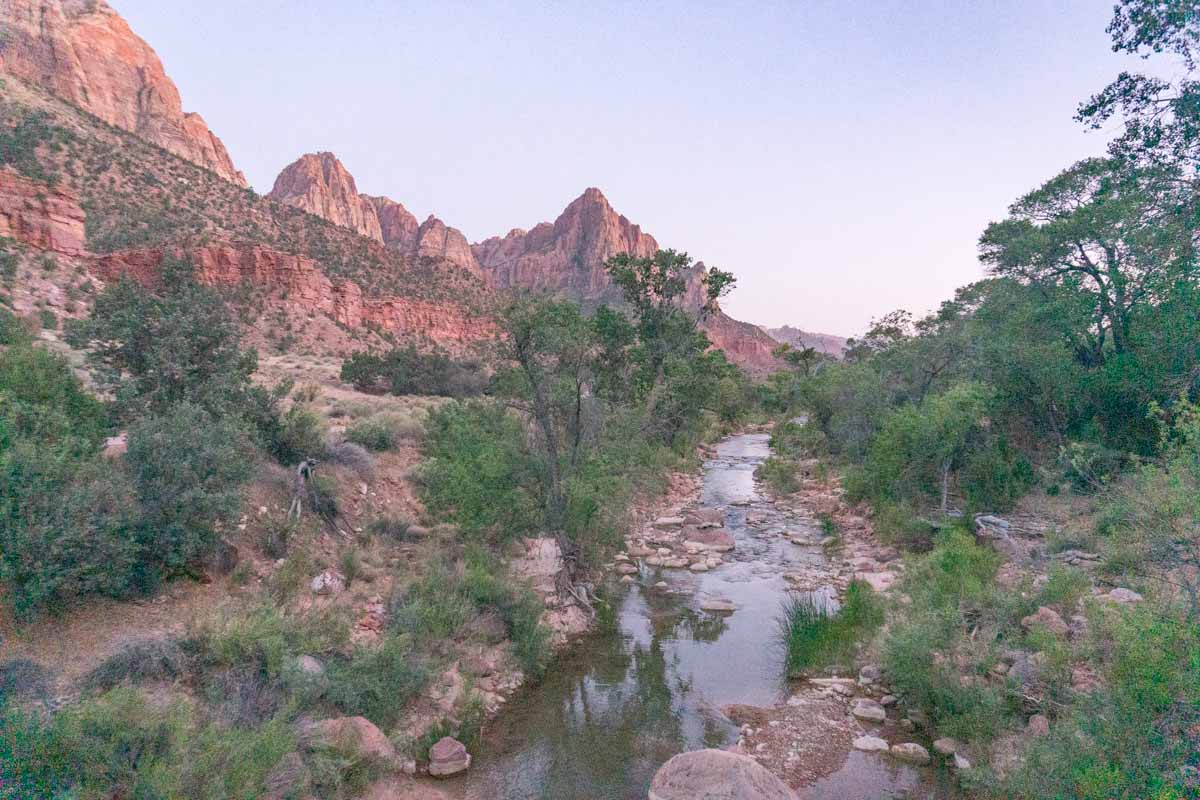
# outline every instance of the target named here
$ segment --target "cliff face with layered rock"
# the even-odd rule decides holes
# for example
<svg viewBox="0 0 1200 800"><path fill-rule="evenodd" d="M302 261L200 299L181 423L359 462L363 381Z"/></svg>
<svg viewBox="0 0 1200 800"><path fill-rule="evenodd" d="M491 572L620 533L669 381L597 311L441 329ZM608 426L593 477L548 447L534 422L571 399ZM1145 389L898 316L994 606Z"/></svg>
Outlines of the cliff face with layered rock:
<svg viewBox="0 0 1200 800"><path fill-rule="evenodd" d="M42 87L112 125L117 126L244 187L247 181L234 166L225 147L198 114L184 112L178 89L166 74L158 56L104 0L0 0L0 19L4 23L0 46L0 70Z"/></svg>
<svg viewBox="0 0 1200 800"><path fill-rule="evenodd" d="M431 215L422 224L401 204L389 198L360 194L354 179L334 154L327 152L303 155L280 173L268 197L315 215L332 223L349 229L407 255L443 258L476 275L482 273L465 235Z"/></svg>

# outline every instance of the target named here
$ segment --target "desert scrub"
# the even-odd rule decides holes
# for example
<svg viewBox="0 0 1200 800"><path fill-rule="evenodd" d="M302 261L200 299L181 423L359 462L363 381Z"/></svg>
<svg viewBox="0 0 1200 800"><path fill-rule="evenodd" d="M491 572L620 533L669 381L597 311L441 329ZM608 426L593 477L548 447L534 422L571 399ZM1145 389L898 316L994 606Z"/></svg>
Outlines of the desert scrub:
<svg viewBox="0 0 1200 800"><path fill-rule="evenodd" d="M401 435L398 426L399 420L391 415L374 415L367 418L356 421L347 428L345 434L346 440L359 445L369 450L378 452L391 450L395 449L401 439Z"/></svg>
<svg viewBox="0 0 1200 800"><path fill-rule="evenodd" d="M408 701L417 695L428 681L429 671L425 660L415 653L410 636L389 632L379 646L357 648L349 660L333 662L328 671L326 699L343 714L364 716L384 730L392 728L399 720Z"/></svg>
<svg viewBox="0 0 1200 800"><path fill-rule="evenodd" d="M798 490L800 486L797 476L797 467L794 463L782 458L771 456L762 462L755 470L755 477L767 484L771 491L778 496L792 493Z"/></svg>
<svg viewBox="0 0 1200 800"><path fill-rule="evenodd" d="M840 608L834 611L808 594L791 595L785 602L779 620L779 638L784 650L784 667L788 677L798 677L814 671L833 667L850 668L860 642L868 638L884 621L883 605L868 583L855 580L848 585Z"/></svg>

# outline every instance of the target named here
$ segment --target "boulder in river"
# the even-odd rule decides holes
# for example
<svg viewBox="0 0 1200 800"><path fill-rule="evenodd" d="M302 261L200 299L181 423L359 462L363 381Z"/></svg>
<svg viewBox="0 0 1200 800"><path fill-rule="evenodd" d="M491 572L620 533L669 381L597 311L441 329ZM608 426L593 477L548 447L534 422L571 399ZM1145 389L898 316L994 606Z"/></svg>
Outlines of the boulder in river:
<svg viewBox="0 0 1200 800"><path fill-rule="evenodd" d="M867 698L858 698L853 701L850 710L852 715L861 720L872 722L883 722L886 718L886 710L877 701Z"/></svg>
<svg viewBox="0 0 1200 800"><path fill-rule="evenodd" d="M889 750L889 744L883 739L875 736L865 735L856 738L853 742L853 747L858 750L868 752L883 752Z"/></svg>
<svg viewBox="0 0 1200 800"><path fill-rule="evenodd" d="M657 772L650 787L648 800L795 800L796 796L786 784L750 757L715 749L706 749L679 754L667 761Z"/></svg>
<svg viewBox="0 0 1200 800"><path fill-rule="evenodd" d="M928 764L931 760L930 755L926 749L918 743L911 742L896 744L891 746L890 751L893 757L899 760L919 765L923 765Z"/></svg>

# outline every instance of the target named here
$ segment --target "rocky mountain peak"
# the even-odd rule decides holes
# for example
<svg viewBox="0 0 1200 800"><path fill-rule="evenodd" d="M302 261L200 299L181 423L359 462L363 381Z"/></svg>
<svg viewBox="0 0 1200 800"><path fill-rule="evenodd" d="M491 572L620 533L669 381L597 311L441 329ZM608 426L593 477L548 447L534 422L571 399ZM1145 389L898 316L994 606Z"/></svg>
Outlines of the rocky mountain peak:
<svg viewBox="0 0 1200 800"><path fill-rule="evenodd" d="M482 273L465 235L431 214L422 224L402 204L387 197L360 195L354 178L333 153L320 152L301 156L281 172L268 196L272 199L301 209L342 227L350 229L407 255L444 258L475 274Z"/></svg>
<svg viewBox="0 0 1200 800"><path fill-rule="evenodd" d="M72 103L108 123L158 145L172 153L200 165L241 186L247 185L243 175L235 168L224 146L198 114L184 112L177 87L168 77L156 52L132 31L124 19L103 0L0 0L0 19L4 20L4 36L0 38L0 70L37 86Z"/></svg>

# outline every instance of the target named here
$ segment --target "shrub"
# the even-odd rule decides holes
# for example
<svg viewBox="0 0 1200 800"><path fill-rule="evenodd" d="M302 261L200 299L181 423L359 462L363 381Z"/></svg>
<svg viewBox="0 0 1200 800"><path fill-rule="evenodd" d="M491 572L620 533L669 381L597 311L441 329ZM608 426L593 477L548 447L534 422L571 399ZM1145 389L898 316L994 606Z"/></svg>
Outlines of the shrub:
<svg viewBox="0 0 1200 800"><path fill-rule="evenodd" d="M501 406L482 402L449 404L430 413L422 450L423 462L418 475L421 498L431 514L456 523L468 535L491 535L502 539L536 530L542 519L542 476L526 447L527 432L521 420Z"/></svg>
<svg viewBox="0 0 1200 800"><path fill-rule="evenodd" d="M395 594L390 603L389 618L391 625L397 630L408 634L418 643L432 640L451 639L459 635L472 616L474 610L472 600L462 592L460 581L447 563L433 564L428 576Z"/></svg>
<svg viewBox="0 0 1200 800"><path fill-rule="evenodd" d="M394 449L398 441L397 433L387 420L378 416L373 416L366 419L360 420L348 427L345 434L347 440L373 451L385 451Z"/></svg>
<svg viewBox="0 0 1200 800"><path fill-rule="evenodd" d="M327 457L330 462L352 469L361 480L366 481L372 480L374 476L375 461L371 454L364 448L357 444L349 442L336 443L327 447Z"/></svg>
<svg viewBox="0 0 1200 800"><path fill-rule="evenodd" d="M11 659L0 663L0 710L10 698L19 698L36 696L44 702L49 699L48 692L50 685L46 671L37 663L27 659Z"/></svg>
<svg viewBox="0 0 1200 800"><path fill-rule="evenodd" d="M755 477L766 483L775 494L784 495L798 491L800 486L797 476L797 468L795 464L789 461L772 456L764 460L755 470Z"/></svg>
<svg viewBox="0 0 1200 800"><path fill-rule="evenodd" d="M1047 581L1039 593L1038 604L1048 606L1056 605L1068 614L1073 613L1079 602L1091 588L1091 581L1087 574L1080 570L1056 564L1050 571Z"/></svg>
<svg viewBox="0 0 1200 800"><path fill-rule="evenodd" d="M370 392L388 391L397 395L435 395L453 397L467 397L481 394L488 381L479 361L456 361L441 352L422 353L411 347L395 349L381 356L359 351L344 362L341 371L341 380L354 385L359 391Z"/></svg>
<svg viewBox="0 0 1200 800"><path fill-rule="evenodd" d="M392 541L399 542L406 540L408 529L413 525L410 521L392 516L380 516L367 525L367 530L369 534Z"/></svg>
<svg viewBox="0 0 1200 800"><path fill-rule="evenodd" d="M305 405L292 405L281 418L278 432L270 445L271 454L281 463L290 466L296 465L307 458L324 458L326 454L326 427L324 421L316 411Z"/></svg>
<svg viewBox="0 0 1200 800"><path fill-rule="evenodd" d="M241 427L233 419L215 418L198 406L183 402L160 417L146 417L130 427L125 461L129 468L141 507L140 536L143 557L168 570L180 570L211 553L221 529L232 530L242 503L242 486L252 475L253 462Z"/></svg>
<svg viewBox="0 0 1200 800"><path fill-rule="evenodd" d="M161 680L172 681L184 676L188 670L187 660L183 650L175 640L164 638L135 638L127 641L120 645L116 652L90 671L82 680L81 685L85 692L103 692L127 682L135 684L148 680Z"/></svg>

